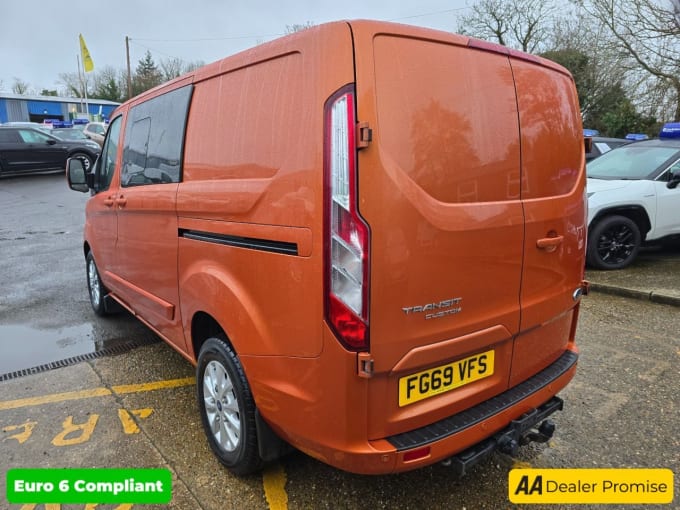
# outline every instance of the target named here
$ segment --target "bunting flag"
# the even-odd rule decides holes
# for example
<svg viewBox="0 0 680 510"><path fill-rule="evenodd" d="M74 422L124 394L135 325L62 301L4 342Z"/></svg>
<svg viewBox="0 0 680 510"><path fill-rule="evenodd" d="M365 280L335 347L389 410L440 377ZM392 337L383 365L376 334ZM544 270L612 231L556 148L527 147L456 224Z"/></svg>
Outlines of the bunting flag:
<svg viewBox="0 0 680 510"><path fill-rule="evenodd" d="M94 65L91 57L82 34L80 34L79 37L80 42L81 54L83 65L84 71L89 72L93 71Z"/></svg>

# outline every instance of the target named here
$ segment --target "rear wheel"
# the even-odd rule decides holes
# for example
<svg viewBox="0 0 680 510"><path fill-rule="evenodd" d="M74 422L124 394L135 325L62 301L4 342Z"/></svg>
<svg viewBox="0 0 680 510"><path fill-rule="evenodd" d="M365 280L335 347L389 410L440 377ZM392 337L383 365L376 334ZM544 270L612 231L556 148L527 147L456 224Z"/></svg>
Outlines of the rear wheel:
<svg viewBox="0 0 680 510"><path fill-rule="evenodd" d="M224 338L214 337L207 340L201 348L198 358L196 377L198 404L204 429L211 449L221 462L235 474L244 475L254 472L262 466L262 461L259 455L255 417L256 407L246 378L239 359Z"/></svg>
<svg viewBox="0 0 680 510"><path fill-rule="evenodd" d="M602 218L592 229L588 240L587 257L588 264L594 268L608 270L625 268L635 259L641 245L641 236L640 229L634 221L624 216L615 215Z"/></svg>

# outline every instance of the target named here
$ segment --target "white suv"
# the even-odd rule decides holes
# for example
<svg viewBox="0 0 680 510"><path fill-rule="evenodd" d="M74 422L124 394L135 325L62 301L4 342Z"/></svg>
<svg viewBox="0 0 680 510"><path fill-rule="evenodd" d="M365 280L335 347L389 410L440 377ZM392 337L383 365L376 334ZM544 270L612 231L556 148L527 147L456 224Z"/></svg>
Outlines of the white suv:
<svg viewBox="0 0 680 510"><path fill-rule="evenodd" d="M600 269L621 269L632 263L643 243L680 235L680 143L680 123L665 125L659 139L636 142L613 150L590 162L587 167L588 225L588 238L587 261L589 266Z"/></svg>

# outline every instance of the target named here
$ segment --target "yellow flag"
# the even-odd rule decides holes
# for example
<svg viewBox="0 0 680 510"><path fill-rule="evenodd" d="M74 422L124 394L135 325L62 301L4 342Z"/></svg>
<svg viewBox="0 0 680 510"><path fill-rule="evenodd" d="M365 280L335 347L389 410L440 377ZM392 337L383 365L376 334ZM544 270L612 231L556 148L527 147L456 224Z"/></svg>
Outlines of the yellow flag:
<svg viewBox="0 0 680 510"><path fill-rule="evenodd" d="M84 40L84 39L81 33L79 36L80 41L81 55L85 72L89 72L93 71L94 67L93 62Z"/></svg>

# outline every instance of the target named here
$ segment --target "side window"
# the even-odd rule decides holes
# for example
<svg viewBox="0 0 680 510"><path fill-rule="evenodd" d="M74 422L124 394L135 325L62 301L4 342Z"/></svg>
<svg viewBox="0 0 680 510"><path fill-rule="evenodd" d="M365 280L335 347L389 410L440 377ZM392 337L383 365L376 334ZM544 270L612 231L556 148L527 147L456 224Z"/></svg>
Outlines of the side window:
<svg viewBox="0 0 680 510"><path fill-rule="evenodd" d="M131 108L128 117L123 155L123 164L121 176L122 187L180 182L182 158L187 115L193 87L189 85L154 98Z"/></svg>
<svg viewBox="0 0 680 510"><path fill-rule="evenodd" d="M670 180L674 176L680 176L680 160L679 160L675 162L669 167L669 168L664 177L664 180Z"/></svg>
<svg viewBox="0 0 680 510"><path fill-rule="evenodd" d="M27 129L29 130L19 130L19 134L22 140L26 143L45 143L52 138L44 134L33 130Z"/></svg>
<svg viewBox="0 0 680 510"><path fill-rule="evenodd" d="M98 173L97 180L98 185L97 192L108 189L115 170L115 166L119 143L121 123L121 117L119 116L111 122L109 129L109 134L104 144L97 169Z"/></svg>

